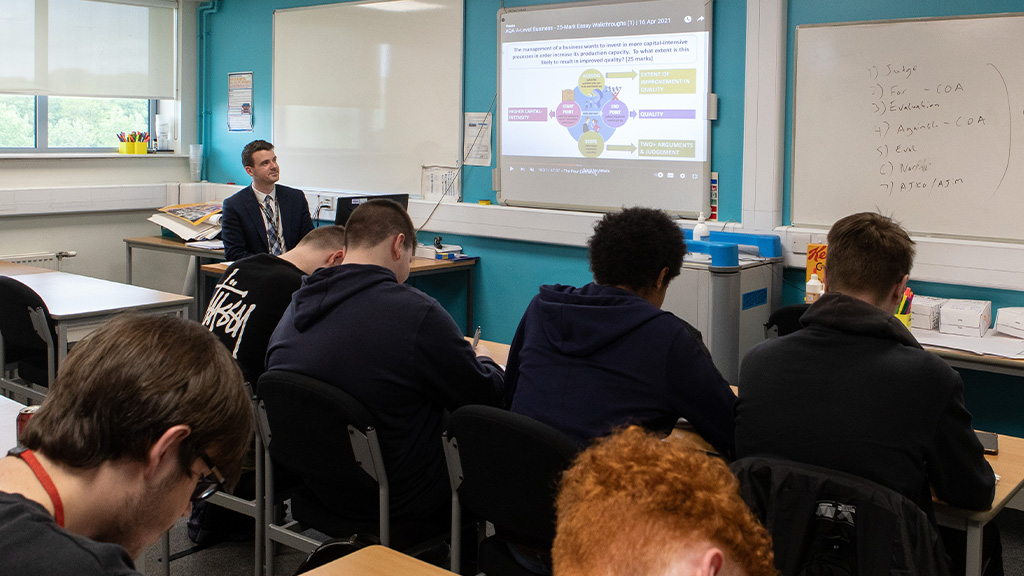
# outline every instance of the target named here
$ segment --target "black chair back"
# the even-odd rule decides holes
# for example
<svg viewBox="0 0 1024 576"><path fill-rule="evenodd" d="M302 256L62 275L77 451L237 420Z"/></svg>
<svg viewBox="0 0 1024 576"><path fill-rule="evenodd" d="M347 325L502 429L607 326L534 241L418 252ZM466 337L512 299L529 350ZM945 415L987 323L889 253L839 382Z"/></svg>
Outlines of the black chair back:
<svg viewBox="0 0 1024 576"><path fill-rule="evenodd" d="M50 368L56 369L56 353L55 346L57 339L54 323L44 302L34 290L17 280L4 276L0 276L0 334L3 338L3 357L6 364L18 363L19 373L25 379L41 385L48 385L52 378ZM46 327L42 335L37 331L32 318L33 312L45 319ZM44 337L48 333L49 343Z"/></svg>
<svg viewBox="0 0 1024 576"><path fill-rule="evenodd" d="M948 560L939 537L925 512L909 499L890 489L865 479L838 471L781 459L761 457L749 457L734 462L730 467L739 480L741 497L772 535L776 566L784 576L801 576L853 574L896 575L915 574L948 575Z"/></svg>
<svg viewBox="0 0 1024 576"><path fill-rule="evenodd" d="M772 312L764 325L766 338L769 336L773 328L775 328L779 337L787 335L797 331L803 328L800 319L810 306L809 304L796 304L779 308Z"/></svg>
<svg viewBox="0 0 1024 576"><path fill-rule="evenodd" d="M274 464L301 478L304 484L329 504L333 501L343 501L348 491L377 493L377 483L360 466L352 449L349 426L364 433L374 428L372 417L362 405L346 393L321 381L298 373L276 370L263 373L258 382L257 395L264 405L270 430L269 451Z"/></svg>
<svg viewBox="0 0 1024 576"><path fill-rule="evenodd" d="M494 525L496 537L538 550L549 551L555 534L555 500L561 473L569 467L578 450L577 444L558 430L525 416L486 406L466 406L455 411L450 418L447 435L456 448L462 479L457 491L462 507Z"/></svg>

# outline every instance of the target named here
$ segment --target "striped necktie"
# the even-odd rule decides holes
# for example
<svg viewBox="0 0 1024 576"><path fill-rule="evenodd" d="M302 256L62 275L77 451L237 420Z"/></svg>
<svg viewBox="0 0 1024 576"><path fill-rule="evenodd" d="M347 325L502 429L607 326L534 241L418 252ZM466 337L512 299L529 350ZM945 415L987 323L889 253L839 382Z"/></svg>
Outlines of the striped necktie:
<svg viewBox="0 0 1024 576"><path fill-rule="evenodd" d="M277 256L283 253L283 246L280 237L273 196L267 195L262 206L263 213L267 222L267 237L270 254Z"/></svg>

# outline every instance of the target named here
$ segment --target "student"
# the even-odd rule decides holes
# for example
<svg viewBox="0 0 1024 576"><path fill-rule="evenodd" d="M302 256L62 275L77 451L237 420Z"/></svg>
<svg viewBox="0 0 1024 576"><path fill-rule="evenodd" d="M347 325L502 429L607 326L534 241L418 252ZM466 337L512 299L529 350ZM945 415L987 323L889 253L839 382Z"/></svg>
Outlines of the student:
<svg viewBox="0 0 1024 576"><path fill-rule="evenodd" d="M725 456L733 454L733 407L735 396L714 365L697 329L661 307L670 281L679 275L686 250L681 229L662 211L646 208L629 208L602 218L589 241L590 263L595 282L582 287L544 285L526 310L511 345L507 368L507 388L514 393L511 409L561 430L582 444L628 422L667 433L681 416L687 419L701 436Z"/></svg>
<svg viewBox="0 0 1024 576"><path fill-rule="evenodd" d="M255 254L269 253L273 255L280 255L295 246L313 227L307 202L302 191L277 184L280 174L273 144L263 140L256 140L246 145L242 152L242 162L246 171L252 178L252 184L223 201L222 236L224 242L226 259L233 261Z"/></svg>
<svg viewBox="0 0 1024 576"><path fill-rule="evenodd" d="M298 372L338 387L363 404L375 420L390 486L392 522L424 521L443 531L450 515L450 489L441 443L445 413L467 404L499 405L503 391L503 373L483 345L474 350L464 338L453 320L435 299L404 283L408 277L415 246L415 232L409 216L400 205L390 200L373 200L358 206L346 224L346 260L339 266L321 269L305 280L271 338L267 360L268 368ZM306 484L332 512L353 519L376 520L378 513L376 493L338 493L330 487Z"/></svg>
<svg viewBox="0 0 1024 576"><path fill-rule="evenodd" d="M578 456L573 466L563 476L557 501L557 527L552 553L554 576L618 576L717 575L776 576L771 539L740 497L737 481L723 461L673 441L663 441L634 425L598 441Z"/></svg>
<svg viewBox="0 0 1024 576"><path fill-rule="evenodd" d="M874 213L859 213L838 220L828 233L828 257L823 275L824 295L800 318L804 328L784 337L766 341L750 351L741 363L740 396L736 406L737 457L762 455L773 456L846 472L882 484L910 498L932 517L932 493L949 504L966 509L988 509L994 496L995 478L971 425L972 417L964 406L962 378L945 361L925 350L893 315L905 290L916 249L907 232L890 218ZM1001 573L1001 560L993 547L992 573ZM963 545L947 541L946 552L962 554ZM998 547L998 537L990 546Z"/></svg>
<svg viewBox="0 0 1024 576"><path fill-rule="evenodd" d="M136 574L132 560L188 511L188 501L207 497L234 475L251 438L252 407L236 363L215 338L197 323L175 317L122 315L112 320L73 348L43 403L21 436L21 447L0 461L0 572L6 576L49 574L102 575L107 574Z"/></svg>
<svg viewBox="0 0 1024 576"><path fill-rule="evenodd" d="M203 319L203 325L219 337L239 363L247 382L254 384L264 371L267 347L271 335L291 301L292 295L300 286L302 278L321 268L340 264L344 257L345 229L341 226L323 226L310 232L296 246L279 257L267 254L256 254L233 263L219 280Z"/></svg>

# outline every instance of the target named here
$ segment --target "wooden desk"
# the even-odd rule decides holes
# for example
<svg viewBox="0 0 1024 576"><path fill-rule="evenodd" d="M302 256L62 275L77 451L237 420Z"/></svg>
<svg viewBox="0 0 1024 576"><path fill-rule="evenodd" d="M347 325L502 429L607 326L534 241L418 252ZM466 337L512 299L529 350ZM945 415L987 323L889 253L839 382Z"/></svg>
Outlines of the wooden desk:
<svg viewBox="0 0 1024 576"><path fill-rule="evenodd" d="M1024 486L1024 439L1009 436L999 435L999 455L986 455L987 460L996 474L1000 477L996 487L993 503L991 509L980 511L972 511L953 507L938 501L935 504L936 519L940 525L965 530L967 534L967 576L980 576L982 567L982 533L985 525L997 515Z"/></svg>
<svg viewBox="0 0 1024 576"><path fill-rule="evenodd" d="M485 346L491 353L491 358L496 362L502 366L506 366L510 349L510 345L481 339L478 343ZM466 340L472 343L472 337L466 337Z"/></svg>
<svg viewBox="0 0 1024 576"><path fill-rule="evenodd" d="M147 237L124 238L126 250L126 284L132 284L133 274L133 249L141 249L172 253L195 257L193 274L194 284L195 305L192 317L200 319L205 310L206 304L204 287L199 270L204 261L223 261L225 257L224 250L212 250L190 247L184 241L160 236L145 236Z"/></svg>
<svg viewBox="0 0 1024 576"><path fill-rule="evenodd" d="M1024 360L987 355L981 355L959 350L931 347L924 348L942 358L953 367L995 373L1005 374L1017 377L1024 377Z"/></svg>
<svg viewBox="0 0 1024 576"><path fill-rule="evenodd" d="M114 315L128 311L143 312L149 314L173 314L186 317L192 297L167 293L89 277L14 264L6 264L0 268L0 274L14 278L33 289L45 303L54 322L58 340L54 343L58 353L58 365L66 357L68 343L80 340Z"/></svg>
<svg viewBox="0 0 1024 576"><path fill-rule="evenodd" d="M375 545L357 551L306 573L309 576L452 576L451 572L426 563L386 547Z"/></svg>
<svg viewBox="0 0 1024 576"><path fill-rule="evenodd" d="M410 278L430 275L463 271L466 273L467 285L467 307L466 334L472 334L474 330L473 321L473 296L474 292L473 269L479 260L478 256L459 260L441 260L422 258L414 258L410 267ZM208 276L216 279L221 277L229 266L230 262L219 262L200 266L199 271L204 281ZM199 313L200 319L205 311L205 306ZM205 282L200 280L200 286L205 289Z"/></svg>

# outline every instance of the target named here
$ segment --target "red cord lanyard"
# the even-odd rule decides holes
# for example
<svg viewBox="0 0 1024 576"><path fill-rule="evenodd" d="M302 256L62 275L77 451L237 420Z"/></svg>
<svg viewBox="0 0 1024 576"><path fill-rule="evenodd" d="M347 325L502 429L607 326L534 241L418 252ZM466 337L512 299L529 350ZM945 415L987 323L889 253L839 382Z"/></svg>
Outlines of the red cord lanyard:
<svg viewBox="0 0 1024 576"><path fill-rule="evenodd" d="M57 489L51 478L42 466L31 450L26 448L10 450L9 454L22 459L30 468L50 498L54 508L54 514L57 524L64 529L64 513L63 504Z"/></svg>

